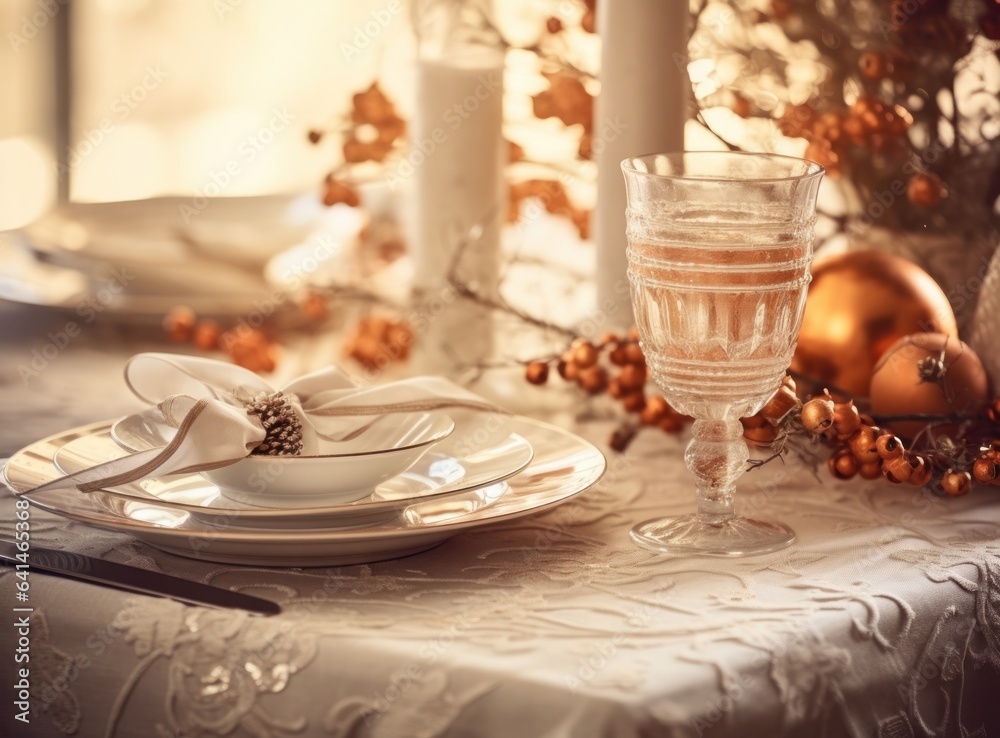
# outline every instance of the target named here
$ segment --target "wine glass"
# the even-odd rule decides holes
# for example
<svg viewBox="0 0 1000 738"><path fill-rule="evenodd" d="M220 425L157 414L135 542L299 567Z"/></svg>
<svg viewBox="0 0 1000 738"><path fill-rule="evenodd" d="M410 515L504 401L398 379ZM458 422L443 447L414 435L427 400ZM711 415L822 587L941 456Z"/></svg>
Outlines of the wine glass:
<svg viewBox="0 0 1000 738"><path fill-rule="evenodd" d="M824 170L817 163L786 156L729 152L686 152L635 157L622 161L627 193L628 274L636 323L650 373L671 406L695 419L692 439L685 453L686 466L696 476L698 505L696 514L646 521L634 527L630 535L643 547L670 553L738 556L764 553L784 548L793 542L796 534L783 523L736 516L734 509L735 483L745 469L749 456L740 419L755 414L778 389L793 355L803 315L813 246L816 196Z"/></svg>

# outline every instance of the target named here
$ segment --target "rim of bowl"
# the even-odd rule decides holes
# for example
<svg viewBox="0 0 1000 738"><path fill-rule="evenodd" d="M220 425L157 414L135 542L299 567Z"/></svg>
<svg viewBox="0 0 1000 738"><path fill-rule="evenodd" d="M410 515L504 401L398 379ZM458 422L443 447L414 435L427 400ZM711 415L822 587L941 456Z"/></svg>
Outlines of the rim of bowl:
<svg viewBox="0 0 1000 738"><path fill-rule="evenodd" d="M341 458L351 458L391 453L415 449L435 443L449 436L456 428L455 421L449 416L442 413L441 416L447 420L447 425L434 434L430 438L403 446L381 449L348 453L302 455L249 455L233 463L235 464L250 460L250 461L263 460L280 462L284 461ZM112 424L109 430L109 434L116 443L122 446L124 442L115 430L116 426L130 416L125 416ZM143 450L132 448L132 444L128 444L128 450L134 453ZM211 473L218 470L211 470L206 473Z"/></svg>
<svg viewBox="0 0 1000 738"><path fill-rule="evenodd" d="M647 177L690 182L730 183L739 181L758 182L789 182L820 177L825 173L825 167L809 159L781 154L727 151L677 151L650 153L625 158L620 162L621 169L625 172ZM746 177L741 179L713 176L705 177L676 174L664 174L641 170L635 167L637 161L649 161L659 158L675 160L692 155L700 157L726 158L749 157L787 162L794 162L806 165L802 174L776 177Z"/></svg>

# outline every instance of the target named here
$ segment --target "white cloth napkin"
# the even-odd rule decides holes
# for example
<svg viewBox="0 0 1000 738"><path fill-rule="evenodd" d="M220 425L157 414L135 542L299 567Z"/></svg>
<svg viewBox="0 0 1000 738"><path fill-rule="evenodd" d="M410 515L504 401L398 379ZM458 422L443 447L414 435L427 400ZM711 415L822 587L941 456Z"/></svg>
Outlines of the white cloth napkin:
<svg viewBox="0 0 1000 738"><path fill-rule="evenodd" d="M168 445L143 451L60 478L25 493L72 487L84 492L132 482L152 476L201 471L227 466L248 456L267 436L259 417L247 413L245 399L257 394L278 392L254 373L232 364L206 358L158 353L142 353L131 358L125 368L125 380L134 395L159 409L165 423L178 430ZM371 387L359 387L338 367L330 367L296 379L281 389L303 424L303 455L315 453L320 438L339 438L370 422L372 417L393 413L417 412L452 407L503 413L501 409L444 378L424 376Z"/></svg>

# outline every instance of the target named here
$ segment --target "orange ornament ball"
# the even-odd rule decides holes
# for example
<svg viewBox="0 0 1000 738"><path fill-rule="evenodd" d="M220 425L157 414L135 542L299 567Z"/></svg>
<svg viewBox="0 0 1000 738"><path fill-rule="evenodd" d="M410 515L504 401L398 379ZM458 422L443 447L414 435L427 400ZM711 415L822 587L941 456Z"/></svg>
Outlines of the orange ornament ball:
<svg viewBox="0 0 1000 738"><path fill-rule="evenodd" d="M989 401L989 379L983 364L970 347L956 338L938 333L918 333L902 338L892 345L878 363L871 381L871 410L875 416L914 414L974 413ZM897 434L912 439L927 423L920 421L895 421L887 424Z"/></svg>
<svg viewBox="0 0 1000 738"><path fill-rule="evenodd" d="M948 299L934 280L916 264L891 254L873 251L857 251L820 259L814 264L801 331L792 365L793 369L824 384L835 386L857 397L868 396L870 382L875 365L890 346L902 337L921 331L933 331L957 337L956 320Z"/></svg>

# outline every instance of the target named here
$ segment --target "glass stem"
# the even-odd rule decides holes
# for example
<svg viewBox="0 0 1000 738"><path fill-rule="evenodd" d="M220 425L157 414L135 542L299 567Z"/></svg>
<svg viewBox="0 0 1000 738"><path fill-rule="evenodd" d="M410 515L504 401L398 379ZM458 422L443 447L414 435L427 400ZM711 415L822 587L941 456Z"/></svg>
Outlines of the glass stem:
<svg viewBox="0 0 1000 738"><path fill-rule="evenodd" d="M696 420L693 425L693 438L686 450L685 461L688 468L695 476L697 481L698 515L707 523L722 523L734 517L735 483L745 470L749 454L743 435L743 426L737 418L728 418L723 420Z"/></svg>

